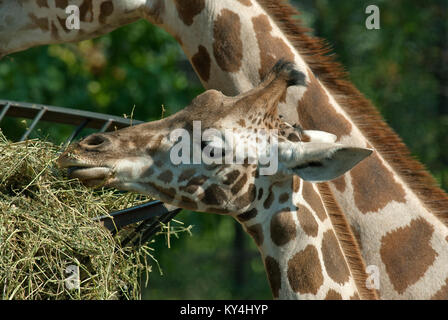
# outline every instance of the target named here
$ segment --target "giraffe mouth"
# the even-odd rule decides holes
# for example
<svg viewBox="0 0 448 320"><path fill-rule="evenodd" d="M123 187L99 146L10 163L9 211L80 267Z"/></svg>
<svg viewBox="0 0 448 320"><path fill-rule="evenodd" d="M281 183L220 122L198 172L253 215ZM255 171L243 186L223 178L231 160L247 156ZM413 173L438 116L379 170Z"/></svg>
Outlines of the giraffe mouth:
<svg viewBox="0 0 448 320"><path fill-rule="evenodd" d="M84 185L89 187L93 187L102 185L106 185L107 180L111 177L112 173L111 169L107 167L86 166L82 166L76 165L78 166L65 166L68 170L68 175L70 179L77 179Z"/></svg>

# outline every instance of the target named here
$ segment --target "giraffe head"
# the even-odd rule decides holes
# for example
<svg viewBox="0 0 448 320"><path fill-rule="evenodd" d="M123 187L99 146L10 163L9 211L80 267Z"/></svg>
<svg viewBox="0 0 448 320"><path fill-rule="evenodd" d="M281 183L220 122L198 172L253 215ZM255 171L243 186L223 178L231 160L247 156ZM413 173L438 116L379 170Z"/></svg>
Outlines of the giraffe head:
<svg viewBox="0 0 448 320"><path fill-rule="evenodd" d="M335 143L336 137L332 134L320 131L304 131L285 122L278 116L278 102L284 97L287 87L294 85L305 85L304 74L298 71L292 63L279 61L261 84L252 90L234 97L228 97L215 90L209 90L194 99L188 107L167 118L107 133L94 134L71 146L57 160L61 167L70 168L70 175L79 179L89 186L103 185L150 194L161 200L184 208L207 212L224 213L238 213L246 211L255 201L256 187L261 184L269 185L296 174L308 181L326 181L340 176L370 154L372 150L346 146Z"/></svg>

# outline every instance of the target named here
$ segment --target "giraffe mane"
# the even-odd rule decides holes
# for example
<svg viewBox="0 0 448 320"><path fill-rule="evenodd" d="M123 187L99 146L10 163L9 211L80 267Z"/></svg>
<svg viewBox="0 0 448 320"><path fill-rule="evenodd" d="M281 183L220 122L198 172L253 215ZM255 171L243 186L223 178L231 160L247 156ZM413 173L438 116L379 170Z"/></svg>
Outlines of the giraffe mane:
<svg viewBox="0 0 448 320"><path fill-rule="evenodd" d="M308 35L311 29L304 27L299 19L294 17L301 13L285 0L256 0L271 17L290 42L300 54L311 70L325 86L344 110L351 118L361 132L369 141L377 151L391 166L407 185L431 212L443 223L448 227L448 195L439 187L437 182L427 170L424 165L412 156L408 148L397 134L387 125L379 112L348 79L348 74L340 63L335 60L333 56L329 56L330 48L324 39Z"/></svg>
<svg viewBox="0 0 448 320"><path fill-rule="evenodd" d="M366 282L368 277L365 264L362 258L361 252L347 221L340 207L333 197L333 194L329 187L328 183L319 183L317 186L330 219L339 242L344 253L344 256L350 269L357 287L362 299L375 300L379 300L377 290L366 288Z"/></svg>

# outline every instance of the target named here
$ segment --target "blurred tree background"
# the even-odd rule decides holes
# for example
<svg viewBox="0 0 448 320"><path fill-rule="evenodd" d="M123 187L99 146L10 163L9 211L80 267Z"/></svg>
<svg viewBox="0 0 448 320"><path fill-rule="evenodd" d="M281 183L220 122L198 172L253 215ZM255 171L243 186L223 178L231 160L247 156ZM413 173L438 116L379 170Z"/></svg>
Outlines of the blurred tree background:
<svg viewBox="0 0 448 320"><path fill-rule="evenodd" d="M448 188L448 2L444 0L428 0L423 3L417 0L373 1L297 0L292 2L302 13L301 18L307 26L313 29L312 33L328 40L339 60L350 73L351 80L380 110L389 124L398 132L415 156L426 165L444 189ZM140 21L100 38L75 44L55 45L35 48L9 56L0 61L0 98L82 109L111 114L131 116L136 119L149 121L171 114L188 104L203 89L176 41L163 31L144 21ZM262 263L253 241L242 232L241 228L232 218L184 211L177 218L187 225L193 225L192 236L181 234L177 240L171 237L169 249L162 235L153 245L162 273L155 267L142 297L149 299L271 299ZM31 136L59 142L71 132L71 127L42 124ZM31 121L6 119L0 125L10 139L18 139ZM381 30L367 30L365 26L365 8L373 3L380 8Z"/></svg>

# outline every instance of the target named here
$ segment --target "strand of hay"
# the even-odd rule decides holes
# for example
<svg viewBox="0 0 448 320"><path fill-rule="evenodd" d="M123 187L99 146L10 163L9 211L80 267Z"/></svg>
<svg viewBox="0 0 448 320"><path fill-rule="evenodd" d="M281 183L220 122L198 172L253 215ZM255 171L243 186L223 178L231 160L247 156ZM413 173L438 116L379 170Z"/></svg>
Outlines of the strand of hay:
<svg viewBox="0 0 448 320"><path fill-rule="evenodd" d="M144 197L130 193L122 194L106 189L97 191L84 187L76 180L68 180L64 171L58 169L54 164L58 154L58 147L48 142L33 140L17 143L8 142L0 130L0 299L113 299L117 298L140 299L140 274L152 272L147 259L153 257L151 248L146 245L137 248L120 246L120 238L124 237L126 230L113 237L107 229L92 221L92 218L149 201ZM79 272L79 284L76 276L71 272ZM181 230L173 228L175 236ZM189 231L189 228L180 229Z"/></svg>

